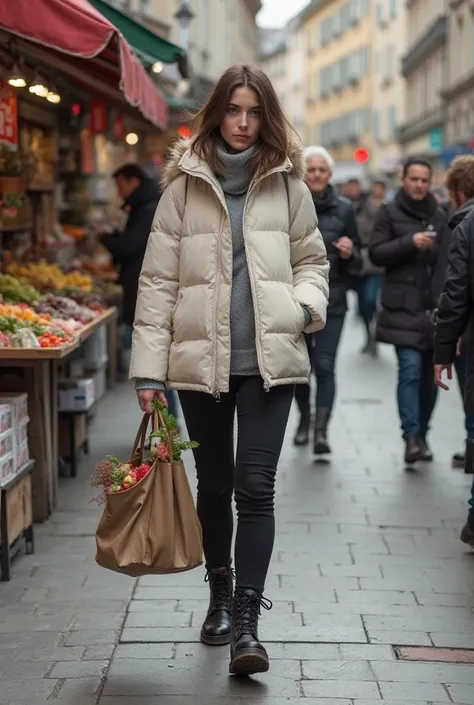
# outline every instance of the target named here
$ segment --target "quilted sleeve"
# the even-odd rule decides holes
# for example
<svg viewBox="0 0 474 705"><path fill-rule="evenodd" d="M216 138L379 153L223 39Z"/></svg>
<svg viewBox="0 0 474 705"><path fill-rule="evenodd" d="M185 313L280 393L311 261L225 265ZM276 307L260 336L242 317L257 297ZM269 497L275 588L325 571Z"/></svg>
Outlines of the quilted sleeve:
<svg viewBox="0 0 474 705"><path fill-rule="evenodd" d="M184 176L174 181L164 192L157 207L140 276L133 336L130 371L130 378L152 380L165 383L167 379L169 353L172 337L171 329L173 309L177 300L179 284L179 266L180 244L182 229L182 211L184 195L180 193L180 184L185 180Z"/></svg>
<svg viewBox="0 0 474 705"><path fill-rule="evenodd" d="M328 281L329 267L325 245L318 227L317 217L312 197L306 185L299 181L294 181L290 193L290 245L291 263L293 274L294 295L301 305L309 311L311 319L304 329L304 333L311 333L324 328L326 321L326 312L329 293Z"/></svg>

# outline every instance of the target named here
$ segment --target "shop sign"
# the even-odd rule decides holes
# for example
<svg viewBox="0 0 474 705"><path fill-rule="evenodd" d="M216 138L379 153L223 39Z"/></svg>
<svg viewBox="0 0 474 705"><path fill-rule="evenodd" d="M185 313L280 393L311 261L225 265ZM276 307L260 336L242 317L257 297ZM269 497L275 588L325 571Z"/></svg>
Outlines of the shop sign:
<svg viewBox="0 0 474 705"><path fill-rule="evenodd" d="M432 152L438 152L442 149L443 145L443 131L438 128L434 128L429 131L428 135L429 149Z"/></svg>
<svg viewBox="0 0 474 705"><path fill-rule="evenodd" d="M0 145L6 145L15 149L18 144L17 102L15 89L7 83L0 82Z"/></svg>
<svg viewBox="0 0 474 705"><path fill-rule="evenodd" d="M90 131L94 134L107 132L107 109L105 101L101 100L93 100L89 102L90 124Z"/></svg>
<svg viewBox="0 0 474 705"><path fill-rule="evenodd" d="M113 134L115 139L118 140L122 139L124 131L124 120L123 115L117 115L114 120L113 127Z"/></svg>

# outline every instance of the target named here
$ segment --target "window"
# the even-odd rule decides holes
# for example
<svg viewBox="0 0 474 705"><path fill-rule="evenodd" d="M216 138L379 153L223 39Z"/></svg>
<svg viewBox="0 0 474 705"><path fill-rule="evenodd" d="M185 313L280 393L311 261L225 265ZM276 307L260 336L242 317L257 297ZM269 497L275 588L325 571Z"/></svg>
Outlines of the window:
<svg viewBox="0 0 474 705"><path fill-rule="evenodd" d="M389 6L390 18L395 19L397 15L397 0L389 0Z"/></svg>
<svg viewBox="0 0 474 705"><path fill-rule="evenodd" d="M387 125L388 135L391 139L395 137L396 129L396 105L392 105L388 107L387 114Z"/></svg>
<svg viewBox="0 0 474 705"><path fill-rule="evenodd" d="M465 50L464 41L464 22L462 18L458 18L458 23L457 21L458 29L458 37L457 39L458 45L457 49L458 53L458 68L459 76L463 74L465 69L464 64L464 54Z"/></svg>
<svg viewBox="0 0 474 705"><path fill-rule="evenodd" d="M141 15L145 16L149 15L149 12L150 0L139 0L139 11Z"/></svg>
<svg viewBox="0 0 474 705"><path fill-rule="evenodd" d="M376 23L379 28L383 26L383 7L382 3L379 2L376 7Z"/></svg>
<svg viewBox="0 0 474 705"><path fill-rule="evenodd" d="M367 16L368 12L368 0L359 0L359 18L362 19Z"/></svg>
<svg viewBox="0 0 474 705"><path fill-rule="evenodd" d="M474 11L472 11L470 15L471 30L470 47L471 48L470 55L470 61L471 67L474 67Z"/></svg>
<svg viewBox="0 0 474 705"><path fill-rule="evenodd" d="M341 31L344 32L349 28L351 24L350 5L351 4L347 3L342 6L340 13L340 17Z"/></svg>
<svg viewBox="0 0 474 705"><path fill-rule="evenodd" d="M368 52L366 44L365 46L361 47L359 51L359 75L362 76L366 74L368 69Z"/></svg>

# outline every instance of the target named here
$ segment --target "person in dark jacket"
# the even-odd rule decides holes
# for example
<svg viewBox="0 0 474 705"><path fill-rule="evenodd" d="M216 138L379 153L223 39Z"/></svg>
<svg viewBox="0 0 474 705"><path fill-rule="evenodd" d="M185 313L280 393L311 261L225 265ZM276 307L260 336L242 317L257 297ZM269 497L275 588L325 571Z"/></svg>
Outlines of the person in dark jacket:
<svg viewBox="0 0 474 705"><path fill-rule="evenodd" d="M371 193L365 198L360 198L353 203L355 211L358 230L362 245L362 254L363 266L358 276L353 279L358 298L359 313L366 330L366 341L362 351L375 357L377 353L377 347L374 332L374 320L376 312L379 293L382 284L383 270L374 266L370 260L369 253L369 247L376 216L380 206L384 203L387 187L387 183L383 177L377 177L372 180Z"/></svg>
<svg viewBox="0 0 474 705"><path fill-rule="evenodd" d="M115 262L120 268L119 281L123 289L124 294L122 314L122 322L131 327L133 326L138 289L138 282L153 220L160 196L159 184L148 177L142 168L135 164L126 164L117 170L113 176L116 182L118 194L123 200L123 208L128 214L127 222L123 231L116 230L110 233L106 233L101 236L101 243L111 254Z"/></svg>
<svg viewBox="0 0 474 705"><path fill-rule="evenodd" d="M377 216L370 246L370 258L375 265L386 268L381 298L381 310L378 317L376 336L378 341L395 345L399 365L397 401L405 445L405 462L411 463L421 460L429 461L433 458L426 440L430 421L436 402L436 388L433 382L432 367L433 343L433 315L444 278L439 251L444 249L449 233L446 213L439 207L435 198L430 192L432 169L427 161L411 158L404 165L401 187L392 202L381 206Z"/></svg>
<svg viewBox="0 0 474 705"><path fill-rule="evenodd" d="M472 334L474 307L474 156L465 156L455 159L448 172L446 182L451 202L458 208L451 222L453 228L446 278L436 317L434 356L434 382L442 389L449 388L442 380L443 371L447 371L448 380L452 378L452 366L455 366L459 384L464 394L467 438L465 459L465 470L469 473L474 473L474 338ZM474 481L470 493L468 518L461 534L461 540L474 547Z"/></svg>
<svg viewBox="0 0 474 705"><path fill-rule="evenodd" d="M330 265L329 286L329 298L326 327L311 338L307 338L308 347L317 384L316 401L316 410L313 451L317 455L324 455L331 452L327 437L327 430L335 398L335 368L337 352L347 308L347 291L353 274L361 268L360 240L358 234L354 211L350 202L345 198L338 196L330 181L334 167L334 162L328 151L321 147L314 146L305 149L306 169L306 182L312 194L318 218L319 228L324 240ZM310 385L297 385L295 396L301 414L300 421L294 441L296 445L306 445L309 440L310 416Z"/></svg>

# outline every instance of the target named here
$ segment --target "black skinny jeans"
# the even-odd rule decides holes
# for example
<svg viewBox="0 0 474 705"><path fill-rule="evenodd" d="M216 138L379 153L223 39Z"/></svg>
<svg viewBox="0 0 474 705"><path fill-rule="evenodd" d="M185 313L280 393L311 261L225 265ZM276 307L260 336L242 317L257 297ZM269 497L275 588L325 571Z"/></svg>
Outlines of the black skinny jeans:
<svg viewBox="0 0 474 705"><path fill-rule="evenodd" d="M263 592L274 543L274 490L276 470L283 442L294 391L293 386L288 385L275 387L266 392L261 377L236 377L230 379L229 393L222 394L220 403L207 393L184 391L179 393L182 410L190 438L201 444L194 452L198 481L197 509L203 532L204 551L208 570L225 566L230 561L233 529L232 496L235 497L238 518L235 548L236 587L252 589ZM237 409L237 450L234 460L234 417Z"/></svg>

